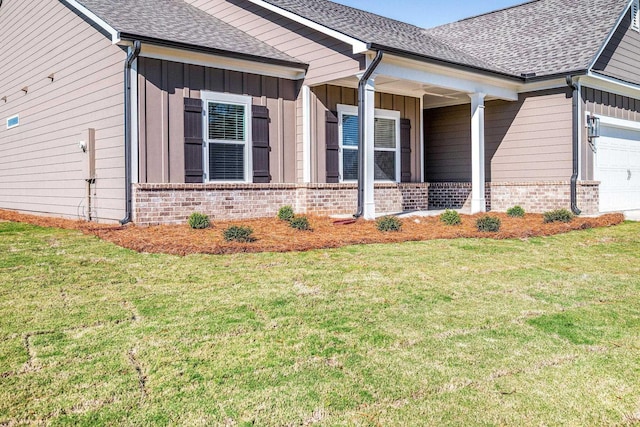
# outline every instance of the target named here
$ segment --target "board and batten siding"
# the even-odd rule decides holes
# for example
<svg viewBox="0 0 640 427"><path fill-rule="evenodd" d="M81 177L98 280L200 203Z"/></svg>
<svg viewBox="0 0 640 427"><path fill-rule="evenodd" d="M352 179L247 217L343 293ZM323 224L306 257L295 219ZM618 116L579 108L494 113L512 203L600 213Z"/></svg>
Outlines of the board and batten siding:
<svg viewBox="0 0 640 427"><path fill-rule="evenodd" d="M296 101L299 90L299 83L295 81L175 62L141 57L138 61L139 121L139 183L185 183L184 146L184 98L201 98L201 90L252 96L254 105L266 106L269 111L270 167L271 183L296 183Z"/></svg>
<svg viewBox="0 0 640 427"><path fill-rule="evenodd" d="M326 111L336 112L338 104L357 106L357 89L332 85L321 85L311 89L312 142L313 141L311 164L312 168L312 182L326 183ZM412 97L375 92L375 108L396 111L400 112L401 119L409 119L411 123L411 182L420 182L420 149L419 145L420 135L420 99Z"/></svg>
<svg viewBox="0 0 640 427"><path fill-rule="evenodd" d="M640 100L586 87L582 87L582 92L583 112L587 113L631 121L640 122ZM590 180L594 179L594 148L589 145L588 141L586 127L582 126L583 131L582 138L581 157L583 160L581 164L581 179Z"/></svg>
<svg viewBox="0 0 640 427"><path fill-rule="evenodd" d="M191 4L227 23L307 64L308 69L303 83L309 86L316 86L335 80L353 76L365 68L365 57L361 54L353 55L352 46L254 4L246 0L184 0ZM303 178L303 149L302 100L298 99L297 105L296 156L298 160L296 181L301 182Z"/></svg>
<svg viewBox="0 0 640 427"><path fill-rule="evenodd" d="M485 162L486 180L493 182L521 182L567 180L571 176L572 160L572 104L568 89L551 90L521 94L518 101L513 102L496 100L486 102L485 117ZM430 182L471 182L471 113L469 104L425 110L425 181Z"/></svg>
<svg viewBox="0 0 640 427"><path fill-rule="evenodd" d="M98 220L114 221L124 217L123 84L123 63L127 55L120 47L112 45L110 40L57 0L4 0L0 9L0 65L0 98L6 96L6 101L0 100L0 208L70 217L84 217L86 213L86 183L82 171L84 156L78 145L81 133L90 128L96 129L96 180L93 190L93 217ZM6 118L19 114L20 126L6 129Z"/></svg>
<svg viewBox="0 0 640 427"><path fill-rule="evenodd" d="M631 23L631 11L629 11L622 21L596 63L593 69L603 74L636 84L640 84L640 57L637 52L640 52L640 33L632 28Z"/></svg>

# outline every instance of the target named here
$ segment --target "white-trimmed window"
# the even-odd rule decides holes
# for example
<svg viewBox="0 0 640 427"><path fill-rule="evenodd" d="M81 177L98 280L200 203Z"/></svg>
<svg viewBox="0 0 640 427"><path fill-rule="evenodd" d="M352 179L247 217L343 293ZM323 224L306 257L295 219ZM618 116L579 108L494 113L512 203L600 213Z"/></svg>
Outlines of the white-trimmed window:
<svg viewBox="0 0 640 427"><path fill-rule="evenodd" d="M204 130L204 161L206 180L212 182L246 182L250 180L251 160L250 151L251 131L251 111L252 97L245 96L203 91L202 96L205 111Z"/></svg>
<svg viewBox="0 0 640 427"><path fill-rule="evenodd" d="M396 182L400 182L400 112L376 109L374 117L374 171L375 180ZM358 107L343 105L338 105L339 136L340 150L340 173L341 181L346 182L358 180Z"/></svg>

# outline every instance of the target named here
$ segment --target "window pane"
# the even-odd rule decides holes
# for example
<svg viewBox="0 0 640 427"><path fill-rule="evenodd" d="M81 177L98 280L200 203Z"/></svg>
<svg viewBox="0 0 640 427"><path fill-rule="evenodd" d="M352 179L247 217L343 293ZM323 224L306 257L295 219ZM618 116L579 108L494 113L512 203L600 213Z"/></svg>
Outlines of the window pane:
<svg viewBox="0 0 640 427"><path fill-rule="evenodd" d="M358 117L353 115L349 115L343 114L342 119L343 146L358 147Z"/></svg>
<svg viewBox="0 0 640 427"><path fill-rule="evenodd" d="M245 107L241 105L236 105L210 102L208 105L209 121L209 139L233 141L245 141Z"/></svg>
<svg viewBox="0 0 640 427"><path fill-rule="evenodd" d="M244 180L244 144L229 144L209 143L209 180L226 180L230 181L239 180Z"/></svg>
<svg viewBox="0 0 640 427"><path fill-rule="evenodd" d="M396 180L395 165L395 152L391 151L375 151L374 155L375 171L375 180L387 180L394 181Z"/></svg>
<svg viewBox="0 0 640 427"><path fill-rule="evenodd" d="M357 180L358 176L358 149L343 149L343 173L342 180Z"/></svg>
<svg viewBox="0 0 640 427"><path fill-rule="evenodd" d="M396 148L396 121L393 119L379 118L375 118L374 131L374 146L377 148Z"/></svg>

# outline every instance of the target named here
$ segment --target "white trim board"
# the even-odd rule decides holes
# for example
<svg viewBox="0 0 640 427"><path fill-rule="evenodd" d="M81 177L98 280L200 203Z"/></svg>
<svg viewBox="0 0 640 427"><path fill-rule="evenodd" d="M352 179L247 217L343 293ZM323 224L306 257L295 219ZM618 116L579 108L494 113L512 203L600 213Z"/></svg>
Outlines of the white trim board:
<svg viewBox="0 0 640 427"><path fill-rule="evenodd" d="M631 121L629 120L610 117L597 114L594 114L594 116L600 119L601 126L603 125L605 126L640 131L640 122ZM588 116L589 114L587 111L586 115Z"/></svg>
<svg viewBox="0 0 640 427"><path fill-rule="evenodd" d="M583 87L588 87L594 89L601 90L623 96L630 97L637 99L640 99L640 86L620 81L619 80L604 76L589 71L588 75L578 77L578 80Z"/></svg>
<svg viewBox="0 0 640 427"><path fill-rule="evenodd" d="M75 0L61 0L61 1L74 9L101 28L106 31L111 35L112 44L116 44L120 42L120 32L111 26L87 8Z"/></svg>
<svg viewBox="0 0 640 427"><path fill-rule="evenodd" d="M247 0L250 2L263 8L299 23L352 46L354 54L362 53L367 51L367 44L364 42L317 23L301 16L278 7L262 0Z"/></svg>
<svg viewBox="0 0 640 427"><path fill-rule="evenodd" d="M627 7L624 10L618 18L618 19L608 35L605 41L598 51L598 52L595 56L592 61L589 65L587 69L592 70L595 65L613 37L613 36L624 19L632 4L634 0L629 0Z"/></svg>

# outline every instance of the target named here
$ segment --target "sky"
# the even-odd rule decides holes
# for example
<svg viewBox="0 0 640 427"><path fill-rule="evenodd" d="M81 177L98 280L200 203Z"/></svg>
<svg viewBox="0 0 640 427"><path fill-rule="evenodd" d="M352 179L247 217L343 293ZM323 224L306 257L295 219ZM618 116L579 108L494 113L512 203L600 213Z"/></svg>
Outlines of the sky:
<svg viewBox="0 0 640 427"><path fill-rule="evenodd" d="M422 27L427 28L459 20L465 18L519 4L524 3L526 0L332 0L339 3L354 7L412 24Z"/></svg>

